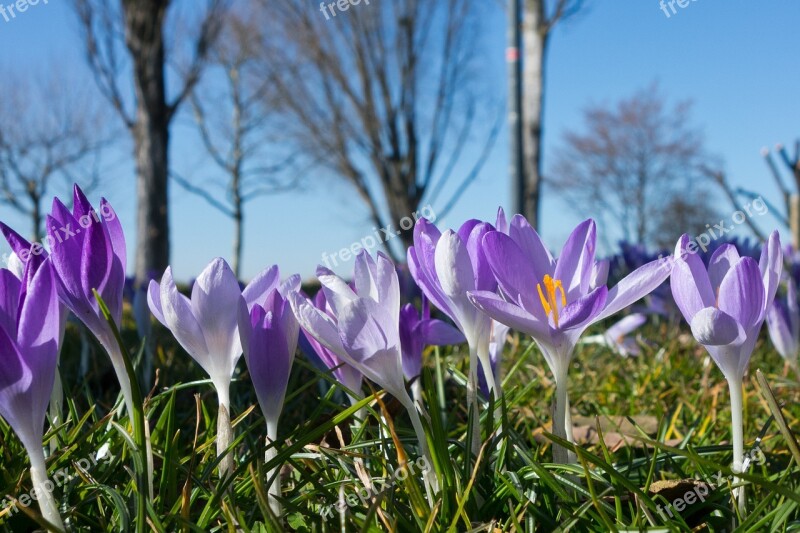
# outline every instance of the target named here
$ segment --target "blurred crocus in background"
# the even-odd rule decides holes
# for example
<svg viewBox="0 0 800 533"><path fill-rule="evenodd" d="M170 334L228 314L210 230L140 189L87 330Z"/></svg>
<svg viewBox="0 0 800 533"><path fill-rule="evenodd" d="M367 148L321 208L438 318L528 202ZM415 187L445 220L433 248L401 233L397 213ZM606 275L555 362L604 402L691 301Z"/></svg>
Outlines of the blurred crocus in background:
<svg viewBox="0 0 800 533"><path fill-rule="evenodd" d="M253 303L252 309L248 310L246 302L241 300L238 320L242 348L261 409L266 419L268 439L266 459L267 463L277 455L278 421L282 410L291 369L294 360L299 334L299 326L285 294L286 290L298 290L299 278L294 278L295 284L284 286L283 292L276 288L271 290L263 302ZM280 467L276 467L268 473L270 505L277 517L281 514L281 507L277 498L281 495Z"/></svg>
<svg viewBox="0 0 800 533"><path fill-rule="evenodd" d="M615 323L607 330L602 334L584 337L581 342L591 344L597 344L605 346L622 357L636 356L640 355L641 351L636 338L628 336L643 325L647 320L647 315L640 313L634 313L623 318Z"/></svg>
<svg viewBox="0 0 800 533"><path fill-rule="evenodd" d="M13 429L25 448L31 463L31 479L43 517L59 531L65 531L52 491L54 485L48 478L42 441L47 408L54 386L61 336L62 310L58 298L56 281L48 258L35 268L33 261L27 263L21 280L8 270L0 268L0 382L0 414Z"/></svg>
<svg viewBox="0 0 800 533"><path fill-rule="evenodd" d="M497 384L501 381L499 373L502 354L508 339L509 327L492 319L491 329L492 333L490 339L489 349L491 365L491 370ZM482 371L479 375L479 387L482 394L488 399L490 392L484 376L486 372Z"/></svg>
<svg viewBox="0 0 800 533"><path fill-rule="evenodd" d="M105 199L101 199L99 214L91 205L79 187L75 184L72 213L57 197L53 202L51 213L47 217L47 231L51 249L50 254L56 275L61 300L72 312L94 335L108 354L120 385L129 415L134 412L134 408L130 383L121 349L111 327L103 315L92 291L96 290L103 299L117 328L121 328L123 294L125 278L126 252L124 233L115 212Z"/></svg>
<svg viewBox="0 0 800 533"><path fill-rule="evenodd" d="M762 325L775 296L782 272L782 253L778 233L774 231L764 245L758 262L750 257L741 257L734 246L729 244L719 247L711 257L707 269L700 257L690 251L688 235L684 234L677 244L671 282L673 296L696 340L705 347L727 380L731 398L734 472L741 472L744 457L743 418L743 379ZM742 486L736 490L740 512L744 512L744 491Z"/></svg>
<svg viewBox="0 0 800 533"><path fill-rule="evenodd" d="M587 220L578 225L567 240L556 262L528 221L520 215L515 215L510 224L508 235L496 231L485 234L482 243L488 262L499 284L500 294L488 291L470 291L469 296L476 306L492 318L532 337L541 350L555 378L556 392L553 432L556 436L571 441L567 380L569 365L577 342L587 328L632 304L659 286L670 274L671 258L648 263L631 273L610 290L605 285L606 263L595 260L596 228L593 220ZM554 445L554 460L561 463L571 462L573 458L563 446Z"/></svg>
<svg viewBox="0 0 800 533"><path fill-rule="evenodd" d="M353 287L328 269L319 266L317 273L333 316L315 306L306 298L296 292L289 293L289 299L301 327L323 345L392 395L405 407L408 412L419 443L421 454L433 465L421 419L414 402L406 391L402 365L402 353L399 329L400 297L398 277L394 265L388 257L379 252L377 262L363 250L355 259ZM438 482L430 468L425 475L426 486L429 490L438 491Z"/></svg>
<svg viewBox="0 0 800 533"><path fill-rule="evenodd" d="M790 276L786 285L786 294L782 297L776 297L768 309L766 318L770 337L778 353L798 372L798 351L800 351L800 306L798 306L796 284Z"/></svg>
<svg viewBox="0 0 800 533"><path fill-rule="evenodd" d="M411 384L413 400L421 402L421 389L420 376L423 364L423 351L428 346L441 346L464 343L466 338L460 331L444 321L430 318L430 307L427 300L423 296L422 315L413 304L406 304L401 308L399 326L402 354L402 364L404 375Z"/></svg>

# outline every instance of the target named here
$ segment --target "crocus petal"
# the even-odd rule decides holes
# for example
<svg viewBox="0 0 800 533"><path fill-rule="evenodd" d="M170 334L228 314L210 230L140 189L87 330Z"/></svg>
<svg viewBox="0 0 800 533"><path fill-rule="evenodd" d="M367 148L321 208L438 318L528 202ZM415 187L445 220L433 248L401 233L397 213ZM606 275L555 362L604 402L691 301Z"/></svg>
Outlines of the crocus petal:
<svg viewBox="0 0 800 533"><path fill-rule="evenodd" d="M316 308L308 299L296 292L292 292L288 296L292 309L301 327L325 347L341 358L346 354L339 335L336 323L326 314L322 311Z"/></svg>
<svg viewBox="0 0 800 533"><path fill-rule="evenodd" d="M759 267L755 260L749 257L741 259L730 269L719 287L718 308L731 316L747 330L763 318L762 308L764 300L764 286Z"/></svg>
<svg viewBox="0 0 800 533"><path fill-rule="evenodd" d="M424 345L443 346L459 344L466 342L466 339L460 331L451 325L443 321L434 319L425 321L421 324L419 330L424 340Z"/></svg>
<svg viewBox="0 0 800 533"><path fill-rule="evenodd" d="M356 257L354 268L353 282L356 293L362 297L369 297L376 301L379 301L377 278L377 266L374 260L366 250L361 250Z"/></svg>
<svg viewBox="0 0 800 533"><path fill-rule="evenodd" d="M562 281L567 296L567 300L571 301L588 292L590 283L590 276L595 260L596 234L596 225L592 219L588 219L577 226L568 238L557 261L554 274L554 278Z"/></svg>
<svg viewBox="0 0 800 533"><path fill-rule="evenodd" d="M504 211L502 207L499 207L498 209L495 226L496 230L502 233L509 234L509 225Z"/></svg>
<svg viewBox="0 0 800 533"><path fill-rule="evenodd" d="M730 244L724 244L717 249L712 256L709 262L708 272L712 288L717 288L721 285L722 281L727 273L739 260L740 256L734 245Z"/></svg>
<svg viewBox="0 0 800 533"><path fill-rule="evenodd" d="M364 363L374 356L399 348L399 331L394 331L395 325L385 309L380 304L368 299L359 299L347 304L340 314L338 325L343 346L349 355L358 361Z"/></svg>
<svg viewBox="0 0 800 533"><path fill-rule="evenodd" d="M783 264L783 253L781 247L779 235L777 231L773 231L770 235L762 250L759 262L759 268L763 278L763 283L765 300L762 309L762 313L766 313L766 309L773 300L777 290L781 275Z"/></svg>
<svg viewBox="0 0 800 533"><path fill-rule="evenodd" d="M208 350L202 330L193 313L191 303L185 296L179 293L173 279L171 267L168 267L163 275L160 286L160 293L161 307L166 326L172 333L180 345L194 358L205 358Z"/></svg>
<svg viewBox="0 0 800 533"><path fill-rule="evenodd" d="M608 290L606 286L601 286L590 293L570 303L560 311L559 329L562 330L584 328L592 322L597 320L597 316L603 308L606 303L608 295Z"/></svg>
<svg viewBox="0 0 800 533"><path fill-rule="evenodd" d="M380 302L382 308L390 311L392 322L396 325L399 321L400 301L400 292L399 281L396 268L393 262L384 254L379 251L377 265L377 276L376 281L379 297L378 301Z"/></svg>
<svg viewBox="0 0 800 533"><path fill-rule="evenodd" d="M247 304L248 309L252 309L257 303L262 305L270 291L276 288L280 282L280 274L278 265L274 265L265 269L255 276L243 290L242 294Z"/></svg>
<svg viewBox="0 0 800 533"><path fill-rule="evenodd" d="M775 300L769 309L766 318L769 334L773 344L782 357L787 360L791 361L796 359L798 347L797 342L792 333L786 308L785 308L781 301Z"/></svg>
<svg viewBox="0 0 800 533"><path fill-rule="evenodd" d="M45 414L54 385L61 333L62 311L57 294L55 279L49 260L46 260L34 275L28 288L20 313L18 329L18 345L33 376L29 393L30 405L30 412L34 418L35 426L41 428L44 423Z"/></svg>
<svg viewBox="0 0 800 533"><path fill-rule="evenodd" d="M607 285L610 266L610 260L600 260L595 262L594 266L593 266L590 278L590 289L592 290L602 285Z"/></svg>
<svg viewBox="0 0 800 533"><path fill-rule="evenodd" d="M241 353L241 346L238 331L238 315L242 296L239 284L232 270L222 258L216 258L198 275L192 290L191 305L193 314L203 334L208 355L198 360L213 380L225 380L231 377Z"/></svg>
<svg viewBox="0 0 800 533"><path fill-rule="evenodd" d="M798 302L797 295L796 285L793 279L790 277L787 283L787 291L786 295L787 301L787 311L789 319L790 329L793 338L800 342L800 302Z"/></svg>
<svg viewBox="0 0 800 533"><path fill-rule="evenodd" d="M715 292L711 285L708 273L700 257L695 253L688 250L690 238L687 234L683 234L677 243L674 258L675 263L670 281L671 288L674 299L686 320L690 322L696 312L705 307L714 306L716 299Z"/></svg>
<svg viewBox="0 0 800 533"><path fill-rule="evenodd" d="M115 211L105 198L101 198L100 208L111 242L115 254L123 267L127 265L126 244L123 229Z"/></svg>
<svg viewBox="0 0 800 533"><path fill-rule="evenodd" d="M83 216L90 215L90 213L93 209L90 203L81 188L76 183L73 187L73 215L76 220L78 220Z"/></svg>
<svg viewBox="0 0 800 533"><path fill-rule="evenodd" d="M12 252L9 257L7 267L12 274L19 279L22 279L25 269L25 265L16 253Z"/></svg>
<svg viewBox="0 0 800 533"><path fill-rule="evenodd" d="M537 277L533 265L516 242L510 237L498 232L491 232L484 237L483 244L487 258L501 290L508 299L522 306L543 322L547 319L544 310L538 298L534 293L536 285L542 281Z"/></svg>
<svg viewBox="0 0 800 533"><path fill-rule="evenodd" d="M650 262L640 267L624 278L608 292L605 307L596 320L604 319L627 307L653 291L663 283L670 275L672 269L673 261L671 257L667 257Z"/></svg>
<svg viewBox="0 0 800 533"><path fill-rule="evenodd" d="M487 223L481 223L474 226L465 242L472 265L475 278L475 288L478 290L485 290L494 291L497 287L497 282L490 266L482 244L483 237L490 232L495 232L493 227Z"/></svg>
<svg viewBox="0 0 800 533"><path fill-rule="evenodd" d="M399 337L399 333L393 330L395 326L391 325L389 315L380 305L369 299L358 299L346 304L339 315L339 323L340 337L346 352L343 358L357 368L366 376L401 400L405 394Z"/></svg>
<svg viewBox="0 0 800 533"><path fill-rule="evenodd" d="M550 330L549 326L527 311L519 306L504 300L495 293L484 291L472 291L467 294L471 302L479 309L491 318L516 330L536 338L550 339Z"/></svg>
<svg viewBox="0 0 800 533"><path fill-rule="evenodd" d="M695 315L691 322L691 327L693 335L699 343L711 346L722 346L732 344L740 335L739 327L734 317L714 307L709 307L701 310Z"/></svg>
<svg viewBox="0 0 800 533"><path fill-rule="evenodd" d="M168 328L161 305L161 286L154 280L150 280L148 287L147 298L147 302L151 312L162 325Z"/></svg>
<svg viewBox="0 0 800 533"><path fill-rule="evenodd" d="M299 291L301 287L301 278L298 274L294 274L282 282L278 288L278 291L285 300L287 296L290 292Z"/></svg>
<svg viewBox="0 0 800 533"><path fill-rule="evenodd" d="M33 420L39 416L32 416L31 408L28 404L29 396L28 392L34 378L32 371L24 362L23 357L11 336L4 328L0 327L0 360L3 370L0 374L0 414L14 430L27 449L32 449L31 446L41 446L43 427L37 428ZM41 417L43 423L45 414L42 410Z"/></svg>
<svg viewBox="0 0 800 533"><path fill-rule="evenodd" d="M606 332L607 335L614 339L618 339L626 336L643 325L647 319L646 315L639 313L634 313L623 318L610 327Z"/></svg>
<svg viewBox="0 0 800 533"><path fill-rule="evenodd" d="M356 294L346 282L327 268L320 266L317 269L317 276L321 284L328 303L337 315L339 310L348 302L357 298Z"/></svg>
<svg viewBox="0 0 800 533"><path fill-rule="evenodd" d="M435 262L436 269L444 294L450 298L456 298L462 296L468 291L475 289L475 279L472 264L466 246L459 236L450 229L443 234L436 247Z"/></svg>
<svg viewBox="0 0 800 533"><path fill-rule="evenodd" d="M16 336L18 319L20 294L22 290L21 279L8 270L4 269L0 269L0 326L10 334Z"/></svg>
<svg viewBox="0 0 800 533"><path fill-rule="evenodd" d="M547 248L536 231L522 215L516 214L512 219L508 234L513 241L519 246L533 270L536 280L541 281L546 274L554 278L555 270L555 261Z"/></svg>

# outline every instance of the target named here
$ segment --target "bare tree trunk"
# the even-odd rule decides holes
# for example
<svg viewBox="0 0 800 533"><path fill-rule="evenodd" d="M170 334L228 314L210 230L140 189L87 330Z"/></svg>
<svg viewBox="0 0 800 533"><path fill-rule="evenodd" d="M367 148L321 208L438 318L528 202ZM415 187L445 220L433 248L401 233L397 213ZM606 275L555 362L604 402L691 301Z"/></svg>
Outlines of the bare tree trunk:
<svg viewBox="0 0 800 533"><path fill-rule="evenodd" d="M541 171L543 118L546 48L548 41L547 21L545 19L544 0L526 0L526 7L523 18L523 32L524 54L523 68L524 92L524 104L523 119L526 134L524 140L525 166L523 195L520 201L522 208L521 212L534 228L538 228L540 220L540 192L542 181Z"/></svg>
<svg viewBox="0 0 800 533"><path fill-rule="evenodd" d="M140 280L146 279L150 271L164 272L169 263L170 248L168 208L168 162L170 109L166 102L165 76L164 72L165 58L163 35L163 23L169 1L143 2L123 1L126 43L134 63L134 82L137 101L136 116L133 127L134 147L137 175L137 190L138 208L135 277Z"/></svg>
<svg viewBox="0 0 800 533"><path fill-rule="evenodd" d="M32 203L31 215L33 243L40 243L42 239L42 223L41 204L40 206L41 199L38 195L32 194L30 199Z"/></svg>
<svg viewBox="0 0 800 533"><path fill-rule="evenodd" d="M235 227L235 232L233 246L233 270L237 278L240 279L241 271L240 273L243 250L243 224L244 218L243 203L239 189L239 177L234 175L233 184L233 219Z"/></svg>
<svg viewBox="0 0 800 533"><path fill-rule="evenodd" d="M149 271L163 272L169 264L169 253L170 249L168 209L168 155L169 133L166 124L159 125L151 123L158 117L152 117L140 106L139 119L135 128L134 137L137 178L137 197L138 203L135 275L137 280L147 279Z"/></svg>

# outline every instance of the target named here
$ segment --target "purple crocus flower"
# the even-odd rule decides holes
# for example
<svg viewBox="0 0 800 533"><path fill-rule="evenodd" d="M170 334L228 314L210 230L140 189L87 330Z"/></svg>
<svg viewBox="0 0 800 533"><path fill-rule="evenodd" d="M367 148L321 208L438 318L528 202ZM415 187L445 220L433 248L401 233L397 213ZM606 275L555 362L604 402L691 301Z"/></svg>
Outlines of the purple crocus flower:
<svg viewBox="0 0 800 533"><path fill-rule="evenodd" d="M80 188L75 184L72 213L57 197L53 202L51 213L47 217L47 229L50 254L57 279L61 301L82 321L102 345L108 354L120 385L128 412L133 414L133 406L130 385L122 353L111 328L106 321L92 292L96 289L106 304L117 327L121 327L123 292L125 279L126 249L124 234L118 218L108 202L103 197L100 204L100 214L94 209Z"/></svg>
<svg viewBox="0 0 800 533"><path fill-rule="evenodd" d="M282 410L291 369L297 347L299 332L299 325L287 300L281 290L290 288L286 285L280 289L272 289L263 303L254 303L249 312L244 297L240 301L240 308L238 320L242 348L261 409L266 419L269 446L267 452L267 463L276 456L277 450L274 445L278 436L278 420ZM269 487L270 504L274 513L280 517L281 509L278 499L281 493L281 481L279 472L271 472L267 478L273 480ZM298 287L291 287L294 291Z"/></svg>
<svg viewBox="0 0 800 533"><path fill-rule="evenodd" d="M671 258L649 263L633 272L610 291L605 284L606 264L595 260L596 228L594 220L587 220L578 225L567 240L557 261L553 257L524 217L515 214L511 222L508 235L497 231L486 234L482 242L488 263L499 284L500 295L489 291L470 291L469 296L472 302L490 317L532 337L540 348L556 380L556 414L553 426L555 435L568 440L572 438L567 432L568 409L567 376L570 361L579 338L588 327L630 305L657 287L670 275ZM554 453L556 462L569 462L570 458L563 447L555 446Z"/></svg>
<svg viewBox="0 0 800 533"><path fill-rule="evenodd" d="M685 319L690 325L695 339L705 347L728 381L731 397L733 444L733 471L742 471L744 447L742 415L743 411L742 389L744 376L762 325L775 296L782 271L782 252L777 231L772 233L762 249L759 262L750 257L741 257L734 246L729 244L719 247L711 257L707 269L699 257L689 250L689 236L684 234L677 244L671 282L673 297ZM740 511L744 503L744 491L737 488Z"/></svg>
<svg viewBox="0 0 800 533"><path fill-rule="evenodd" d="M773 344L780 355L796 369L798 368L798 352L800 352L800 306L798 306L796 283L790 276L787 281L787 289L784 299L776 297L768 310L766 320L769 334Z"/></svg>
<svg viewBox="0 0 800 533"><path fill-rule="evenodd" d="M36 248L11 228L0 222L0 231L12 249L12 253L9 259L8 268L18 279L22 280L26 266L30 268L34 274L44 262L49 254L40 246ZM55 382L50 403L50 416L54 425L60 423L62 414L63 394L63 389L58 369L55 374ZM67 319L69 315L64 304L59 302L61 319L59 333L59 347L63 345ZM57 444L55 438L51 443L51 447L55 448ZM33 253L34 249L37 253Z"/></svg>
<svg viewBox="0 0 800 533"><path fill-rule="evenodd" d="M496 291L497 283L489 268L480 242L484 235L494 230L490 224L470 219L462 225L457 232L450 230L441 233L436 226L424 218L419 218L414 229L414 245L408 249L407 255L410 272L427 298L452 320L465 337L469 348L469 371L467 383L467 401L477 415L478 409L477 397L478 373L482 367L490 390L499 395L491 370L489 351L491 320L472 305L466 296L470 290ZM480 427L475 423L473 433L469 439L469 449L477 456L480 446Z"/></svg>
<svg viewBox="0 0 800 533"><path fill-rule="evenodd" d="M217 393L219 404L217 443L218 456L223 456L232 439L232 429L230 425L230 385L236 365L242 354L241 342L238 330L238 316L242 298L249 309L265 300L267 293L279 285L279 269L274 266L259 274L242 292L233 271L223 259L215 258L200 274L193 285L190 299L179 293L174 281L171 267L167 268L160 283L151 280L148 292L149 307L155 318L171 331L178 342L208 374ZM233 458L226 454L220 465L220 473L224 475L233 470ZM299 278L294 277L292 282L299 283Z"/></svg>
<svg viewBox="0 0 800 533"><path fill-rule="evenodd" d="M306 298L296 292L289 293L289 299L301 327L321 344L358 370L365 376L382 387L399 401L408 411L424 458L431 460L424 431L419 414L412 399L406 391L402 367L402 353L399 328L400 302L399 282L396 269L391 260L379 252L377 262L363 250L355 259L353 287L328 269L320 266L316 271L327 301L330 306L333 316L315 306ZM426 477L426 483L429 489L438 490L435 478L430 472Z"/></svg>
<svg viewBox="0 0 800 533"><path fill-rule="evenodd" d="M7 269L0 269L0 395L0 414L14 430L28 453L31 463L31 477L43 517L61 531L65 530L52 494L52 483L48 479L42 442L46 412L55 381L59 350L62 309L59 302L55 278L50 260L46 259L35 268L32 261L26 265L22 281Z"/></svg>
<svg viewBox="0 0 800 533"><path fill-rule="evenodd" d="M420 401L420 387L419 378L423 365L422 357L424 349L428 346L441 346L464 343L466 339L460 331L444 321L430 318L430 307L427 300L423 296L422 311L421 317L419 312L413 304L407 304L402 307L400 313L400 335L402 355L402 367L406 379L412 382L412 395L416 401Z"/></svg>
<svg viewBox="0 0 800 533"><path fill-rule="evenodd" d="M313 336L303 329L303 334L316 355L325 366L332 371L335 378L349 391L347 395L351 404L355 404L363 398L361 394L361 389L363 377L360 371L340 358L335 352L329 349ZM325 295L325 291L319 290L312 301L314 306L335 321L335 315L327 301Z"/></svg>

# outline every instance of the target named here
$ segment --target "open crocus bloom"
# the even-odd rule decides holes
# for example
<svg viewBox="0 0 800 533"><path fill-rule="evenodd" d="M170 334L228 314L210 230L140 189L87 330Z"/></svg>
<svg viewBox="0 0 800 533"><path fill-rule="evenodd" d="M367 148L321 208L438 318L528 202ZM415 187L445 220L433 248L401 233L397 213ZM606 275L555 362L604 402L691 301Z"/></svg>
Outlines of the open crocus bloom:
<svg viewBox="0 0 800 533"><path fill-rule="evenodd" d="M774 346L783 358L797 368L798 364L798 353L800 349L800 306L798 306L796 285L791 276L787 282L786 294L784 300L776 297L768 310L766 318L770 337Z"/></svg>
<svg viewBox="0 0 800 533"><path fill-rule="evenodd" d="M28 262L21 281L7 269L0 269L0 414L14 430L28 453L31 463L31 478L44 517L60 531L65 530L52 494L52 483L48 480L42 441L46 412L55 381L59 347L62 308L59 303L55 278L48 258L34 268L33 262Z"/></svg>
<svg viewBox="0 0 800 533"><path fill-rule="evenodd" d="M328 269L319 266L317 273L332 315L315 306L306 298L296 292L289 293L289 299L301 327L322 345L394 396L408 410L423 456L431 460L422 423L414 403L405 388L402 366L401 345L399 329L400 311L400 295L397 271L391 260L379 252L377 262L363 250L355 259L353 287ZM435 478L431 471L426 476L427 487L437 490Z"/></svg>
<svg viewBox="0 0 800 533"><path fill-rule="evenodd" d="M508 235L496 231L485 234L482 243L488 263L499 284L500 295L487 291L470 291L469 296L473 303L490 317L519 331L531 335L541 350L555 378L557 388L554 433L564 439L572 438L567 433L568 402L566 384L568 367L577 342L588 327L632 304L659 286L670 274L671 258L654 261L637 269L610 290L605 285L606 263L595 260L596 228L593 220L587 220L578 225L567 240L557 261L553 257L524 217L515 214L510 224ZM554 450L558 462L566 462L568 458L565 449L556 446Z"/></svg>
<svg viewBox="0 0 800 533"><path fill-rule="evenodd" d="M762 325L775 296L782 271L782 254L778 233L773 232L764 246L758 264L752 257L741 257L734 246L727 244L717 249L712 256L707 269L700 258L688 250L689 236L684 234L677 243L671 283L672 292L676 303L688 323L696 340L705 347L728 381L731 397L733 444L733 471L742 471L744 453L742 384L745 373ZM742 487L735 490L740 511L744 511L744 491Z"/></svg>

